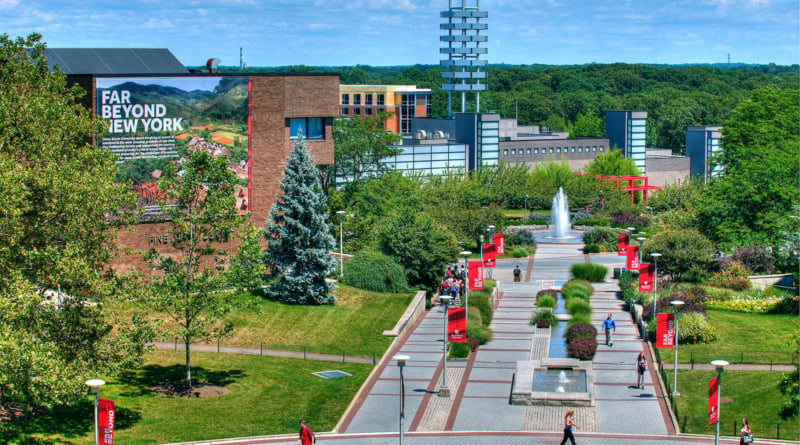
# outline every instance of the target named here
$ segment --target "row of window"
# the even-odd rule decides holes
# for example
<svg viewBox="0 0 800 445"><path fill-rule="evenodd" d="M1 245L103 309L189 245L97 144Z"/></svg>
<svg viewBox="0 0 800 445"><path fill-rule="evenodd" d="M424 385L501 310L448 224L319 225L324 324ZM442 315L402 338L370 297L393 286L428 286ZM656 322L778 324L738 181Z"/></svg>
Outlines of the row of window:
<svg viewBox="0 0 800 445"><path fill-rule="evenodd" d="M364 93L364 105L373 105L373 93ZM385 105L385 94L379 93L375 95L376 101L375 105ZM350 93L343 93L341 96L341 105L350 105ZM353 105L361 105L362 94L358 93L353 93Z"/></svg>
<svg viewBox="0 0 800 445"><path fill-rule="evenodd" d="M590 152L604 151L604 146L585 146L587 147L580 146L576 147L563 147L563 153L575 153L577 149L578 153L586 152ZM540 148L527 148L525 149L522 148L518 149L510 149L510 155L522 155L540 154ZM558 154L562 153L562 147L541 148L541 154L548 154L548 149L550 154ZM503 149L503 155L509 155L509 149Z"/></svg>
<svg viewBox="0 0 800 445"><path fill-rule="evenodd" d="M322 118L289 118L290 138L295 139L301 134L307 139L324 139L324 127Z"/></svg>
<svg viewBox="0 0 800 445"><path fill-rule="evenodd" d="M353 116L358 116L362 114L361 108L357 107L349 108L343 107L341 111L341 115L347 116L351 115L351 109ZM366 116L373 116L373 108L364 108L363 114Z"/></svg>

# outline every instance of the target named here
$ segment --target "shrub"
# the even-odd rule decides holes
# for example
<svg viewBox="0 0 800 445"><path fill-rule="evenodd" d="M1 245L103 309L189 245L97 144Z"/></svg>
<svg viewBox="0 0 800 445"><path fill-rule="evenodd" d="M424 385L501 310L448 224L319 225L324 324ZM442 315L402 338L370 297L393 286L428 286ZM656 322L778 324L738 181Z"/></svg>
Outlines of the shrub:
<svg viewBox="0 0 800 445"><path fill-rule="evenodd" d="M472 291L469 295L469 305L470 309L474 308L480 311L481 317L483 324L487 326L490 324L493 317L493 309L491 303L490 296L483 292Z"/></svg>
<svg viewBox="0 0 800 445"><path fill-rule="evenodd" d="M620 288L623 289L628 286L628 284L634 282L638 284L638 272L634 272L626 270L626 271L621 273L619 279L618 278Z"/></svg>
<svg viewBox="0 0 800 445"><path fill-rule="evenodd" d="M549 328L552 326L551 325L550 321L544 318L543 318L539 320L538 320L535 325L538 328Z"/></svg>
<svg viewBox="0 0 800 445"><path fill-rule="evenodd" d="M345 284L361 289L377 292L387 292L396 293L405 291L408 287L404 269L390 257L380 252L372 250L362 250L354 255L352 259L348 261L341 281Z"/></svg>
<svg viewBox="0 0 800 445"><path fill-rule="evenodd" d="M553 297L553 298L557 298L558 294L558 290L554 289L544 289L537 292L537 299L542 295L549 295Z"/></svg>
<svg viewBox="0 0 800 445"><path fill-rule="evenodd" d="M589 262L585 262L583 263L576 263L571 266L570 269L571 274L576 278L583 279L592 282L601 282L605 280L608 270L605 266Z"/></svg>
<svg viewBox="0 0 800 445"><path fill-rule="evenodd" d="M583 234L583 240L585 244L596 244L599 246L604 246L607 251L617 251L618 243L618 236L625 233L623 230L606 227L596 226L595 228Z"/></svg>
<svg viewBox="0 0 800 445"><path fill-rule="evenodd" d="M536 300L536 306L539 308L556 308L556 300L551 295L543 294Z"/></svg>
<svg viewBox="0 0 800 445"><path fill-rule="evenodd" d="M451 358L467 358L470 353L470 346L468 342L462 343L450 343L450 347L448 355Z"/></svg>
<svg viewBox="0 0 800 445"><path fill-rule="evenodd" d="M526 230L514 230L516 231L511 231L505 235L505 241L506 247L527 246L532 246L535 250L536 244L535 238L534 236L534 232Z"/></svg>
<svg viewBox="0 0 800 445"><path fill-rule="evenodd" d="M572 340L578 337L596 338L597 332L596 328L590 324L581 323L577 323L570 326L565 334L565 338L568 345Z"/></svg>
<svg viewBox="0 0 800 445"><path fill-rule="evenodd" d="M610 221L606 218L599 218L573 219L573 224L577 225L586 226L599 227L597 226L604 227L610 227Z"/></svg>
<svg viewBox="0 0 800 445"><path fill-rule="evenodd" d="M656 313L674 313L674 308L671 304L671 301L678 300L684 301L684 305L681 307L680 312L681 316L688 313L699 313L704 316L706 315L706 307L702 299L694 298L689 293L676 293L664 298L663 297L658 300L656 304ZM651 301L643 306L643 312L642 317L646 320L651 320L653 317L653 306Z"/></svg>
<svg viewBox="0 0 800 445"><path fill-rule="evenodd" d="M528 224L537 225L549 225L550 217L546 215L534 212L529 215Z"/></svg>
<svg viewBox="0 0 800 445"><path fill-rule="evenodd" d="M589 297L594 291L594 289L590 282L582 279L577 278L573 278L566 282L561 288L561 292L565 297L569 298L572 294L573 289L579 289Z"/></svg>
<svg viewBox="0 0 800 445"><path fill-rule="evenodd" d="M596 352L598 343L595 338L577 337L568 345L567 350L568 355L579 360L592 360Z"/></svg>
<svg viewBox="0 0 800 445"><path fill-rule="evenodd" d="M729 280L720 282L715 282L709 283L722 288L740 291L746 290L751 288L752 286L751 282L745 278L734 278Z"/></svg>
<svg viewBox="0 0 800 445"><path fill-rule="evenodd" d="M600 248L601 247L596 244L586 244L583 249L583 253L585 254L598 253L600 252Z"/></svg>
<svg viewBox="0 0 800 445"><path fill-rule="evenodd" d="M692 265L689 270L682 275L682 281L692 283L703 283L707 281L709 277L707 271L703 268L697 265Z"/></svg>
<svg viewBox="0 0 800 445"><path fill-rule="evenodd" d="M708 343L716 340L718 336L718 332L716 328L709 323L707 317L703 314L695 312L686 313L680 312L678 323L678 332L679 342L683 344ZM648 335L651 340L655 340L656 323L648 323Z"/></svg>
<svg viewBox="0 0 800 445"><path fill-rule="evenodd" d="M584 315L588 316L591 315L591 307L588 301L581 298L571 298L566 300L565 306L568 312L574 316L579 315Z"/></svg>
<svg viewBox="0 0 800 445"><path fill-rule="evenodd" d="M512 252L511 253L511 257L514 258L525 258L529 256L530 254L526 248L522 247L514 247Z"/></svg>
<svg viewBox="0 0 800 445"><path fill-rule="evenodd" d="M477 320L471 318L467 320L466 331L468 336L476 339L479 344L484 344L489 341L490 341L492 337L492 333L490 329L482 324Z"/></svg>
<svg viewBox="0 0 800 445"><path fill-rule="evenodd" d="M800 299L795 295L787 295L769 312L773 313L788 314L797 314L800 309Z"/></svg>
<svg viewBox="0 0 800 445"><path fill-rule="evenodd" d="M742 248L734 252L731 256L725 258L739 263L751 274L771 274L775 271L776 261L776 257L772 255L771 251L764 247L754 245Z"/></svg>
<svg viewBox="0 0 800 445"><path fill-rule="evenodd" d="M540 310L535 313L531 320L531 324L534 324L538 326L538 322L541 320L547 320L549 325L553 325L557 323L558 319L554 313L550 310L544 309L545 310Z"/></svg>
<svg viewBox="0 0 800 445"><path fill-rule="evenodd" d="M634 226L639 227L648 226L650 222L648 215L642 215L629 211L621 211L610 218L611 226L625 228Z"/></svg>
<svg viewBox="0 0 800 445"><path fill-rule="evenodd" d="M714 273L708 281L716 283L723 282L738 278L747 279L749 274L747 270L739 263L731 260L721 271Z"/></svg>
<svg viewBox="0 0 800 445"><path fill-rule="evenodd" d="M579 314L577 315L573 315L570 319L568 323L568 327L570 327L576 324L587 324L591 325L591 319L589 315Z"/></svg>
<svg viewBox="0 0 800 445"><path fill-rule="evenodd" d="M668 274L675 279L681 279L682 275L695 267L705 268L711 259L712 247L711 241L694 229L686 228L664 228L654 233L643 247L642 257L644 262L653 262L649 254L657 251L662 254L658 261L658 272Z"/></svg>

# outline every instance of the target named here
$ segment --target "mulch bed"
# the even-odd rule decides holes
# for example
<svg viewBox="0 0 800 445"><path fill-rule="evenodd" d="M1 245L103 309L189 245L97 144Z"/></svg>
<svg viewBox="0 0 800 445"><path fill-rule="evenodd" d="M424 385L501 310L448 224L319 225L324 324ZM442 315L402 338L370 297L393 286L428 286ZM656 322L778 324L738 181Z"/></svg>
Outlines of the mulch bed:
<svg viewBox="0 0 800 445"><path fill-rule="evenodd" d="M170 397L193 397L197 398L214 397L226 394L229 391L227 387L221 386L206 382L193 382L191 386L188 386L185 380L178 381L166 382L150 389L160 394Z"/></svg>

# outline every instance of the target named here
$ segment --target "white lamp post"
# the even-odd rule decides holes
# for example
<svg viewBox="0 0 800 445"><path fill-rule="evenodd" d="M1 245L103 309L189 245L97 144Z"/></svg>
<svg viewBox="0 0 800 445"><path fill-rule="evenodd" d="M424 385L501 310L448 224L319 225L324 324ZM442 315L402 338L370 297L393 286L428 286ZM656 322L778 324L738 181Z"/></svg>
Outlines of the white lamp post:
<svg viewBox="0 0 800 445"><path fill-rule="evenodd" d="M339 225L340 231L339 229L340 235L339 239L340 261L340 277L343 276L343 217L345 212L341 210L336 212L337 215L339 215Z"/></svg>
<svg viewBox="0 0 800 445"><path fill-rule="evenodd" d="M653 292L653 312L651 320L655 320L656 314L657 289L657 264L658 258L663 255L659 253L651 253L650 255L653 259L654 263Z"/></svg>
<svg viewBox="0 0 800 445"><path fill-rule="evenodd" d="M679 328L678 321L679 311L681 306L685 304L684 301L678 300L673 300L670 304L674 307L675 311L674 342L673 346L674 352L674 362L673 385L672 397L680 397L677 387L677 378L678 370L677 365L678 351L679 335L678 326Z"/></svg>
<svg viewBox="0 0 800 445"><path fill-rule="evenodd" d="M527 194L525 195L524 206L524 217L523 224L526 224L529 218L528 217L528 208L527 203L529 195Z"/></svg>
<svg viewBox="0 0 800 445"><path fill-rule="evenodd" d="M450 397L450 390L447 386L447 361L448 339L448 310L451 297L449 296L441 296L440 299L444 310L443 321L444 330L443 347L443 363L442 386L440 387L438 395L441 397Z"/></svg>
<svg viewBox="0 0 800 445"><path fill-rule="evenodd" d="M403 443L404 427L403 425L404 421L404 380L403 369L410 357L407 355L398 354L393 357L393 360L395 360L399 368L400 374L400 406L399 417L399 441L400 445L404 444Z"/></svg>
<svg viewBox="0 0 800 445"><path fill-rule="evenodd" d="M653 216L653 211L652 207L648 206L646 206L645 209L649 211L650 219L650 224L649 224L651 231L651 237L652 235Z"/></svg>
<svg viewBox="0 0 800 445"><path fill-rule="evenodd" d="M716 360L711 362L712 365L714 365L717 373L717 399L716 403L717 415L717 419L715 427L715 445L719 445L720 432L719 432L721 416L721 409L720 403L721 399L720 395L721 387L721 375L723 371L725 366L729 365L728 361L720 360Z"/></svg>
<svg viewBox="0 0 800 445"><path fill-rule="evenodd" d="M495 226L493 225L489 225L487 229L488 235L488 243L490 244L494 244L494 239L493 235L494 235ZM488 278L492 279L492 268L488 268ZM495 256L496 254L496 249L495 251Z"/></svg>
<svg viewBox="0 0 800 445"><path fill-rule="evenodd" d="M467 250L465 250L459 253L464 257L464 272L465 270L464 279L465 286L464 290L465 294L464 296L465 318L465 322L468 317L468 306L469 284L468 259L472 252Z"/></svg>
<svg viewBox="0 0 800 445"><path fill-rule="evenodd" d="M94 415L95 437L95 445L99 445L99 436L98 413L98 399L101 387L106 383L104 380L98 379L90 379L85 382L86 385L90 387L94 396Z"/></svg>

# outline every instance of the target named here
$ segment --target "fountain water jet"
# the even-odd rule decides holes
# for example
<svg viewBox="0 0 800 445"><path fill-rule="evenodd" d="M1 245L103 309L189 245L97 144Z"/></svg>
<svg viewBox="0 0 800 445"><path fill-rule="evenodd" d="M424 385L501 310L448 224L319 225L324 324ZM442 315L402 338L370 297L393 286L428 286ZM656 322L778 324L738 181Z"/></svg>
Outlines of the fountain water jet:
<svg viewBox="0 0 800 445"><path fill-rule="evenodd" d="M559 190L553 199L551 209L551 221L554 226L551 236L556 239L570 238L571 237L568 232L570 227L569 210L566 193L564 194L563 188L559 186Z"/></svg>

